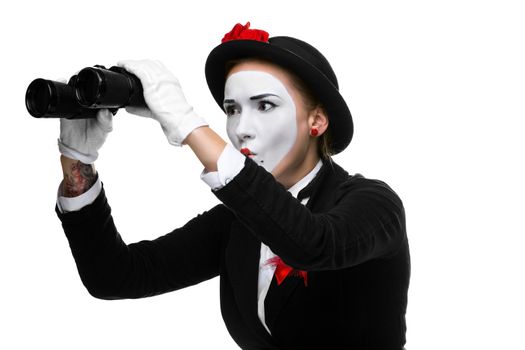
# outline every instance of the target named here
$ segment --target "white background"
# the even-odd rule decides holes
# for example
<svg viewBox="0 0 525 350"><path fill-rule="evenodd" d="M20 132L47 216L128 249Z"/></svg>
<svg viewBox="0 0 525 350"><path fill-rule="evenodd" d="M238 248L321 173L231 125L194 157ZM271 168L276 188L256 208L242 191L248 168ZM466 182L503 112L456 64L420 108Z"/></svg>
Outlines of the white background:
<svg viewBox="0 0 525 350"><path fill-rule="evenodd" d="M225 138L224 118L210 95L204 77L204 63L208 53L237 22L252 21L252 27L265 29L272 35L286 35L302 38L319 48L330 59L355 120L355 137L349 148L334 159L348 171L387 181L399 194L405 203L412 258L412 275L407 316L407 349L525 349L524 197L525 65L525 12L520 1L333 1L265 1L163 2L154 0L121 2L27 1L0 4L0 97L3 110L0 131L1 172L0 265L0 349L207 349L236 349L220 316L218 278L175 293L142 300L104 301L91 298L82 285L53 207L61 172L57 148L58 120L36 120L29 116L24 107L25 88L36 77L52 79L69 76L84 67L96 64L112 65L121 59L161 59L180 79L189 103ZM169 147L157 123L120 112L97 164L120 232L127 242L156 238L218 202L199 178L201 167L189 149Z"/></svg>

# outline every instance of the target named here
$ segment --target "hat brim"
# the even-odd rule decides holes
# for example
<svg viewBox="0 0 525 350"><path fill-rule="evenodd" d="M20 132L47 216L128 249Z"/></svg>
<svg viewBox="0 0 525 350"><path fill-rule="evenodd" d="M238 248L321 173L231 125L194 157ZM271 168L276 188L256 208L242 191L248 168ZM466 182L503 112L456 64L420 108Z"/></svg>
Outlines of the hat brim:
<svg viewBox="0 0 525 350"><path fill-rule="evenodd" d="M205 73L209 88L215 100L221 109L223 110L224 88L226 77L226 65L228 61L255 57L268 60L292 72L305 82L315 96L319 99L328 115L329 125L332 141L332 149L335 155L345 149L351 141L353 134L353 122L348 106L335 85L316 67L292 52L271 43L272 37L269 43L253 40L234 40L223 43L213 49L206 60Z"/></svg>

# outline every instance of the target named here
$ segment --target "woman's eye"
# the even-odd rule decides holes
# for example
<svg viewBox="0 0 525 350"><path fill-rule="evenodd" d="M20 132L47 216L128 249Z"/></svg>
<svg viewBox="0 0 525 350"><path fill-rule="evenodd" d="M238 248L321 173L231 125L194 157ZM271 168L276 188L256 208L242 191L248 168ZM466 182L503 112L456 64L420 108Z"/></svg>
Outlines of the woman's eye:
<svg viewBox="0 0 525 350"><path fill-rule="evenodd" d="M229 105L225 107L225 111L227 116L232 116L239 113L239 109L234 105Z"/></svg>
<svg viewBox="0 0 525 350"><path fill-rule="evenodd" d="M272 109L277 106L273 103L268 101L260 101L258 108L259 110L264 112L268 111Z"/></svg>

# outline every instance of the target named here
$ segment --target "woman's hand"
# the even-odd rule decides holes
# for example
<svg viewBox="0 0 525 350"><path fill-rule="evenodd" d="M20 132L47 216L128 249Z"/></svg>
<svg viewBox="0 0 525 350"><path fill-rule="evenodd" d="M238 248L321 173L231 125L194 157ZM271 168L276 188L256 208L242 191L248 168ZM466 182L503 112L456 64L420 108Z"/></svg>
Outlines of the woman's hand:
<svg viewBox="0 0 525 350"><path fill-rule="evenodd" d="M60 119L60 137L58 141L59 150L61 154L71 159L78 160L85 164L93 164L98 157L98 151L104 143L107 137L108 133L112 131L112 113L107 109L101 109L98 113L96 119L77 119L71 120L63 118Z"/></svg>
<svg viewBox="0 0 525 350"><path fill-rule="evenodd" d="M130 113L155 119L159 122L170 144L180 146L189 134L197 128L208 124L194 112L192 106L188 104L183 93L179 82L175 76L159 61L144 60L126 60L118 62L118 65L122 67L139 78L143 87L144 97L149 109L143 109L126 107L126 110Z"/></svg>

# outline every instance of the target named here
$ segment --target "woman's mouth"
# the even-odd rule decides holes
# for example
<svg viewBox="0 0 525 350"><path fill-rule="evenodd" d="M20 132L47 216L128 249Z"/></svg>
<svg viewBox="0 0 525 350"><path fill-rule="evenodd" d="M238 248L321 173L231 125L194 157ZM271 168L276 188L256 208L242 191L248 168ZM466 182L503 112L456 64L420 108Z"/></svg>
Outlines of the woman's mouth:
<svg viewBox="0 0 525 350"><path fill-rule="evenodd" d="M252 158L255 154L251 152L249 148L241 148L240 151L242 154L248 157Z"/></svg>

